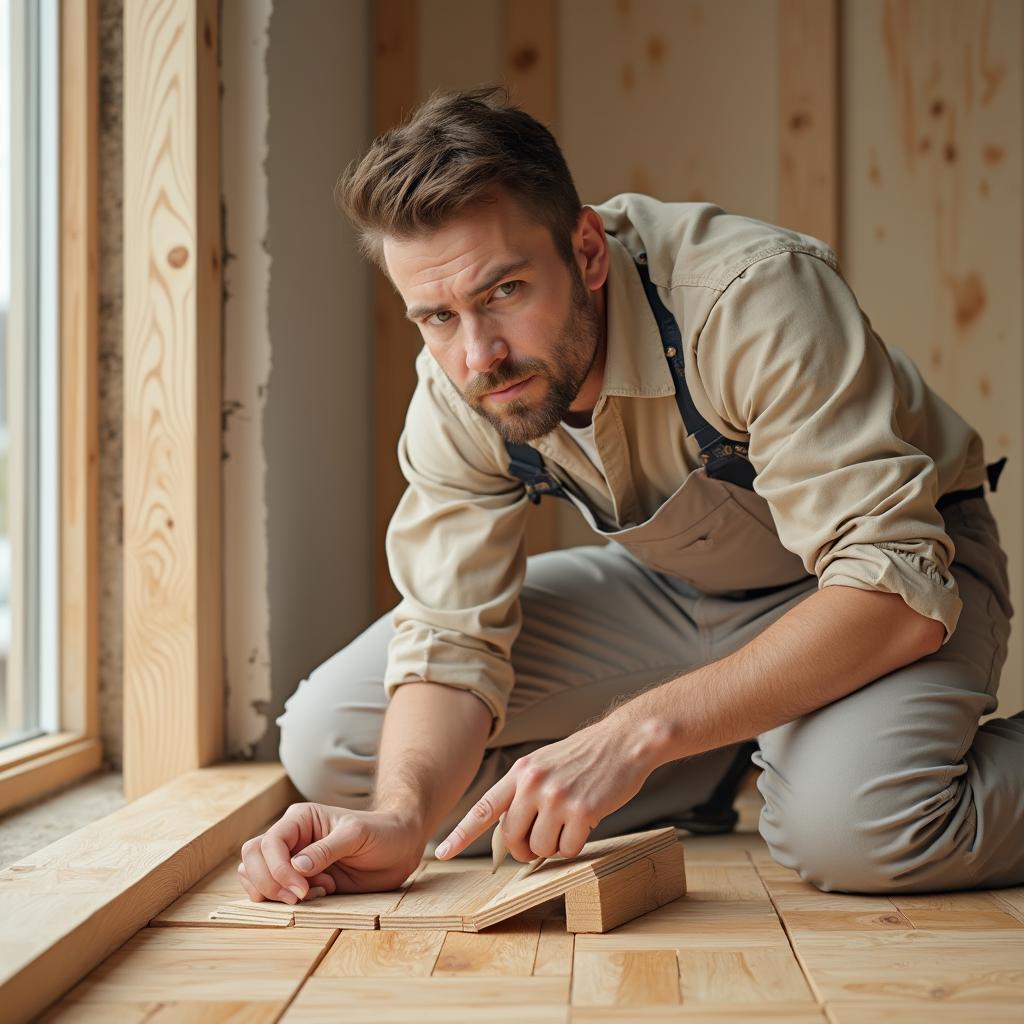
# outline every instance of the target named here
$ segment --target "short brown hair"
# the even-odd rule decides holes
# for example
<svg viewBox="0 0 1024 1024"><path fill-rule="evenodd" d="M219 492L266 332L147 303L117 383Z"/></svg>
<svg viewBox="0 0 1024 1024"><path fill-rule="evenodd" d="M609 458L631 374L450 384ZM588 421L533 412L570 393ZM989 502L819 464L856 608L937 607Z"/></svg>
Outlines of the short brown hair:
<svg viewBox="0 0 1024 1024"><path fill-rule="evenodd" d="M472 204L494 200L493 188L501 185L519 200L532 218L548 227L560 257L569 265L573 260L571 236L582 208L577 191L557 141L545 126L510 101L505 86L491 85L462 91L435 91L403 123L374 139L366 154L346 166L335 187L335 202L355 226L361 254L387 273L383 257L383 237L408 238L439 228L446 220Z"/></svg>

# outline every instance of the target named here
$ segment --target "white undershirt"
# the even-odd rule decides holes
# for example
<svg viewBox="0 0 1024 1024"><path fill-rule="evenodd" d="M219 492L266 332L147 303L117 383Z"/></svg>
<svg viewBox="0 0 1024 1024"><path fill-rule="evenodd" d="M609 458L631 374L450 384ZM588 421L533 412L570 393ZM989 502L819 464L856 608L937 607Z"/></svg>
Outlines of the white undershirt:
<svg viewBox="0 0 1024 1024"><path fill-rule="evenodd" d="M561 425L578 444L601 475L605 476L599 453L596 444L593 419L586 427L574 427L561 420Z"/></svg>

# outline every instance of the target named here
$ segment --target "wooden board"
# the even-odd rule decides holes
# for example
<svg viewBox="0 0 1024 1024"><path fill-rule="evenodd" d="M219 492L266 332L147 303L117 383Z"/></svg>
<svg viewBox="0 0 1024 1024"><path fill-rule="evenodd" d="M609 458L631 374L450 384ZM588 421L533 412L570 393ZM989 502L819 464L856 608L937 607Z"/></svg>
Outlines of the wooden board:
<svg viewBox="0 0 1024 1024"><path fill-rule="evenodd" d="M216 766L191 772L31 855L0 872L0 920L19 923L16 928L0 929L0 1001L5 1021L28 1019L77 981L252 835L258 824L282 810L296 794L281 765L246 763Z"/></svg>

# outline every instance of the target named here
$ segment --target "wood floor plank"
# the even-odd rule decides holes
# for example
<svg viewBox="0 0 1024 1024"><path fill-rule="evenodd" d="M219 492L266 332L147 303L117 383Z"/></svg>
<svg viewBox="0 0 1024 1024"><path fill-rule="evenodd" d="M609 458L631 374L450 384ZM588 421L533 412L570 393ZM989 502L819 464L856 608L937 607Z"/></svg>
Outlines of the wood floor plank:
<svg viewBox="0 0 1024 1024"><path fill-rule="evenodd" d="M725 865L703 864L689 865L687 873L687 898L691 900L716 900L769 903L768 892L754 867L749 862L745 865Z"/></svg>
<svg viewBox="0 0 1024 1024"><path fill-rule="evenodd" d="M566 932L564 920L551 919L543 921L532 974L538 977L567 977L571 975L574 944L574 934Z"/></svg>
<svg viewBox="0 0 1024 1024"><path fill-rule="evenodd" d="M677 954L674 949L614 951L598 950L579 950L574 952L571 1001L574 1006L626 1006L635 1008L656 1005L677 1005L681 1002Z"/></svg>
<svg viewBox="0 0 1024 1024"><path fill-rule="evenodd" d="M53 1008L53 1019L65 1020L63 1015L86 1012L83 1007L118 1007L127 1019L147 1006L175 1005L178 1019L195 1016L209 1004L218 1004L234 1013L240 1005L253 1005L252 1011L240 1010L243 1019L250 1012L255 1020L272 1011L279 1014L337 933L330 930L290 930L286 932L189 927L185 928L147 928L140 931L88 975ZM212 1014L210 1020L222 1019Z"/></svg>
<svg viewBox="0 0 1024 1024"><path fill-rule="evenodd" d="M723 1004L746 1003L814 1003L814 999L791 949L755 949L742 950L684 949L678 952L681 990L684 1003L716 1003Z"/></svg>
<svg viewBox="0 0 1024 1024"><path fill-rule="evenodd" d="M1019 1024L1024 1017L1019 1006L995 1003L969 1003L959 1002L944 1004L933 1001L924 1002L919 1006L913 1006L904 1001L886 1002L836 1003L829 1006L830 1019L835 1024Z"/></svg>
<svg viewBox="0 0 1024 1024"><path fill-rule="evenodd" d="M541 921L512 919L498 924L481 933L463 932L448 932L432 972L434 977L476 976L481 977L528 977L532 974L539 944Z"/></svg>
<svg viewBox="0 0 1024 1024"><path fill-rule="evenodd" d="M278 1019L285 1004L280 1002L267 1003L251 1002L218 1002L180 1003L167 1001L156 1003L120 1004L102 1002L70 1005L45 1015L38 1019L46 1024L184 1024L272 1024Z"/></svg>
<svg viewBox="0 0 1024 1024"><path fill-rule="evenodd" d="M1019 930L999 929L986 931L964 932L883 930L863 932L805 932L793 935L797 952L820 997L827 1003L904 1001L909 1004L976 1003L1011 1003L1024 1006L1024 934Z"/></svg>
<svg viewBox="0 0 1024 1024"><path fill-rule="evenodd" d="M624 1007L572 1007L570 1021L574 1024L645 1024L658 1021L689 1022L704 1024L827 1024L822 1009L812 1004L769 1004L758 1007L754 1016L750 1004L719 1005L715 1004L683 1004L676 1006L648 1006L640 1010Z"/></svg>
<svg viewBox="0 0 1024 1024"><path fill-rule="evenodd" d="M1020 920L1024 923L1024 886L1014 887L992 890L992 894L999 903L1006 908Z"/></svg>
<svg viewBox="0 0 1024 1024"><path fill-rule="evenodd" d="M356 979L326 978L314 976L307 980L283 1017L282 1024L322 1024L326 1020L344 1019L347 1024L408 1024L413 1019L419 1024L481 1024L564 1024L568 1018L569 978L517 978L511 991L508 978L452 977L411 978L398 985L391 979L360 978Z"/></svg>
<svg viewBox="0 0 1024 1024"><path fill-rule="evenodd" d="M339 978L392 976L409 977L425 977L430 976L447 934L441 930L417 930L404 931L354 930L342 931L315 970L314 976Z"/></svg>

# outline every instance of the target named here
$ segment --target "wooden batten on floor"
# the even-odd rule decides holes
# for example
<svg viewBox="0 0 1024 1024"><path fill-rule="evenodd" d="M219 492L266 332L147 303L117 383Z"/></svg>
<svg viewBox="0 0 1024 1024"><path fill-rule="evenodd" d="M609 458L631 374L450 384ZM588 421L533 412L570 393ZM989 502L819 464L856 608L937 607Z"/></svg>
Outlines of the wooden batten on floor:
<svg viewBox="0 0 1024 1024"><path fill-rule="evenodd" d="M189 772L105 817L65 837L0 872L0 919L8 924L0 938L0 1004L4 1021L29 1021L252 836L268 820L300 798L279 763L217 765Z"/></svg>

